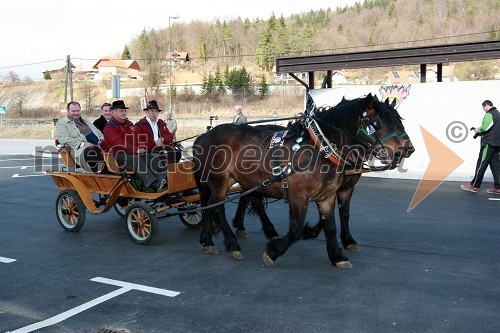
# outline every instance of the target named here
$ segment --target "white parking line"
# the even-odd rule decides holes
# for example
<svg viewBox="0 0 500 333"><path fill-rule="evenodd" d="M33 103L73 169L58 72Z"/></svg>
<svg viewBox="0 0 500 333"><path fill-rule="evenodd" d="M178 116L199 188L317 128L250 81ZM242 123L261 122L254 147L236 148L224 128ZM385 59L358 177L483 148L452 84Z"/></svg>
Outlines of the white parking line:
<svg viewBox="0 0 500 333"><path fill-rule="evenodd" d="M170 297L174 297L180 294L180 292L178 292L141 285L115 280L100 277L97 277L90 280L92 281L99 282L113 285L122 287L121 288L105 295L104 295L86 303L40 322L27 326L18 329L7 333L28 333L49 326L51 326L88 309L131 290L138 290Z"/></svg>
<svg viewBox="0 0 500 333"><path fill-rule="evenodd" d="M0 169L14 169L18 168L25 169L29 167L33 168L35 166L1 166Z"/></svg>
<svg viewBox="0 0 500 333"><path fill-rule="evenodd" d="M16 259L13 259L4 257L0 257L0 262L3 263L11 263L16 261Z"/></svg>
<svg viewBox="0 0 500 333"><path fill-rule="evenodd" d="M28 175L24 175L16 174L12 175L12 178L17 178L32 177L43 176L47 176L47 174L43 173L41 174L36 174Z"/></svg>
<svg viewBox="0 0 500 333"><path fill-rule="evenodd" d="M488 198L488 200L499 201L500 201L500 198Z"/></svg>
<svg viewBox="0 0 500 333"><path fill-rule="evenodd" d="M99 277L91 279L91 281L109 284L125 288L138 290L170 297L174 297L180 294L180 292L173 291L157 288L136 284L115 280Z"/></svg>

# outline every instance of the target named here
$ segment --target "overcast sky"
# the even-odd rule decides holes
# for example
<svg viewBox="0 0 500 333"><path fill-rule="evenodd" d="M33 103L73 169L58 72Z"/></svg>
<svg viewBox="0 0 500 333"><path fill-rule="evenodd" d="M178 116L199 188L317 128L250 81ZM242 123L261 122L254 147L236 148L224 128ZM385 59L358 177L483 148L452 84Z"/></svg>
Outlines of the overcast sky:
<svg viewBox="0 0 500 333"><path fill-rule="evenodd" d="M273 11L276 17L289 15L313 10L342 7L353 4L358 0L257 0L249 1L227 0L158 1L148 0L137 1L123 0L87 0L83 1L67 0L15 0L2 2L2 12L0 40L0 76L4 76L11 70L19 74L21 78L28 76L35 80L41 79L43 71L49 67L59 66L59 62L48 62L57 59L65 59L68 54L71 58L98 59L102 56L120 54L126 44L145 29L168 27L169 16L179 16L178 22L188 23L194 20L213 21L217 18L226 19L241 17L268 19ZM74 60L73 64L78 67L80 60Z"/></svg>

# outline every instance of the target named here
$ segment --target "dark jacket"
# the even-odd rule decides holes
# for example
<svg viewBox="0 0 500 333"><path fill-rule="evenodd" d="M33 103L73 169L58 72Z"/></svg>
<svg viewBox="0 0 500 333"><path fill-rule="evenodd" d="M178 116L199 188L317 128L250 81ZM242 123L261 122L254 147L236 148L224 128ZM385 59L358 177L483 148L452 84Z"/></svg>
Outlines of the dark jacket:
<svg viewBox="0 0 500 333"><path fill-rule="evenodd" d="M478 133L481 137L481 146L489 145L491 146L500 147L500 113L496 107L491 107L486 113L483 119L483 125L479 128Z"/></svg>
<svg viewBox="0 0 500 333"><path fill-rule="evenodd" d="M102 132L104 131L104 128L108 121L105 119L103 115L101 115L98 119L94 120L93 125Z"/></svg>
<svg viewBox="0 0 500 333"><path fill-rule="evenodd" d="M146 145L148 151L150 151L157 146L156 145L153 134L152 129L149 123L145 117L138 121L135 125L136 129L137 137L141 145ZM165 122L163 120L159 119L157 123L158 128L159 132L159 137L163 137L163 144L165 145L170 144L173 140L173 136L168 129Z"/></svg>

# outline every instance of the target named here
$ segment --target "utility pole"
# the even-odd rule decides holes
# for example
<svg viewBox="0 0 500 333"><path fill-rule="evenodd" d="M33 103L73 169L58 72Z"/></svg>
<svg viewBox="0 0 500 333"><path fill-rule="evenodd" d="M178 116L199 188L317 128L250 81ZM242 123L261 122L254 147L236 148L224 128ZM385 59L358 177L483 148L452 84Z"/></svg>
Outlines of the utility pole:
<svg viewBox="0 0 500 333"><path fill-rule="evenodd" d="M72 73L70 55L67 55L67 57L65 69L65 94L64 103L67 104L68 102L67 98L68 94L68 85L69 83L70 90L70 94L71 100L69 101L73 101L73 92Z"/></svg>
<svg viewBox="0 0 500 333"><path fill-rule="evenodd" d="M169 96L170 94L169 103L169 110L173 116L172 103L172 88L173 90L172 81L172 70L173 54L172 48L171 31L171 19L175 19L174 20L179 18L179 16L175 15L177 16L170 16L169 19L169 47L170 51L169 68L170 71L169 76L170 83L169 86Z"/></svg>

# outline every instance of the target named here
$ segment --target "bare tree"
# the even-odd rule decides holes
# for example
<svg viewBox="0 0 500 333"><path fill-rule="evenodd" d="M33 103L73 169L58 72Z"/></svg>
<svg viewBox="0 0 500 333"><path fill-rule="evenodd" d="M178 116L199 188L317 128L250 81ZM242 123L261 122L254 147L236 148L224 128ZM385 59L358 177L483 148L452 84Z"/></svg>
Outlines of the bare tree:
<svg viewBox="0 0 500 333"><path fill-rule="evenodd" d="M7 81L14 85L18 83L21 80L19 75L15 72L13 71L9 71L6 77Z"/></svg>
<svg viewBox="0 0 500 333"><path fill-rule="evenodd" d="M91 111L92 109L93 99L97 96L98 92L94 83L87 81L83 81L80 85L79 90L80 99L84 101L84 110L87 111Z"/></svg>
<svg viewBox="0 0 500 333"><path fill-rule="evenodd" d="M33 83L33 80L28 76L24 76L23 78L23 82L24 82L29 85Z"/></svg>
<svg viewBox="0 0 500 333"><path fill-rule="evenodd" d="M23 107L23 103L26 97L26 93L17 91L19 92L14 93L14 95L12 97L13 110L14 110L13 114L17 114L21 119L23 116L23 111L24 111Z"/></svg>

